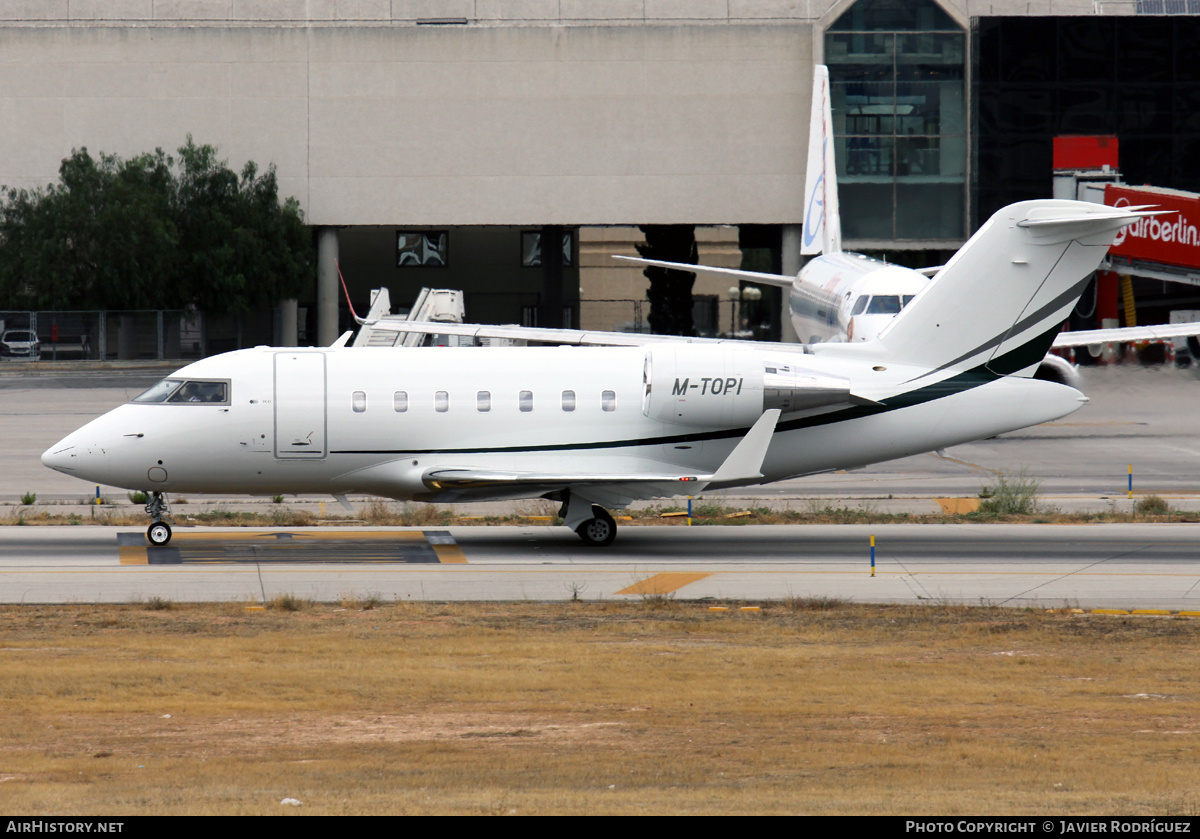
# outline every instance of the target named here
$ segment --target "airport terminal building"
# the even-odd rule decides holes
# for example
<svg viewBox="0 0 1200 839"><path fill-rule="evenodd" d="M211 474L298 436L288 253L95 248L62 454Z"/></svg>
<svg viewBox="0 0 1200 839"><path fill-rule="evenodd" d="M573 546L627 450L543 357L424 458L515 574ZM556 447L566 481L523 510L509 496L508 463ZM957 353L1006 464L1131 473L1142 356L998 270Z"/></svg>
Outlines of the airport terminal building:
<svg viewBox="0 0 1200 839"><path fill-rule="evenodd" d="M464 289L469 320L636 330L645 320L646 278L609 257L633 253L643 225L695 225L700 262L759 270L797 271L813 63L829 65L846 247L881 252L898 261L936 265L996 209L1015 200L1050 196L1052 138L1064 135L1116 135L1126 182L1200 192L1200 18L1200 0L357 0L0 0L0 185L44 187L74 147L129 156L158 147L173 151L188 137L215 145L235 168L247 160L276 165L282 194L297 197L315 231L320 274L310 297L284 310L273 335L246 336L245 342L330 342L347 323L335 265L340 264L357 308L364 309L369 288L387 286L397 304L412 300L421 286ZM726 282L700 276L696 284L698 328L721 332L772 316L764 306L738 312ZM562 272L542 270L542 243L562 237ZM1200 308L1183 286L1170 292L1169 307Z"/></svg>

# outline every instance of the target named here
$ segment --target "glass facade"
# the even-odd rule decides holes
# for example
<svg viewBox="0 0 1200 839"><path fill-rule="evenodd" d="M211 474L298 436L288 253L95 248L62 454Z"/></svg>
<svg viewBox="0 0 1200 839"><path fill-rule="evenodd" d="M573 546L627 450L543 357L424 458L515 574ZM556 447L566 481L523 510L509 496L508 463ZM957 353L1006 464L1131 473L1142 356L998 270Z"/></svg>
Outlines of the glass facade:
<svg viewBox="0 0 1200 839"><path fill-rule="evenodd" d="M1116 135L1120 145L1119 165L1125 181L1200 192L1200 63L1194 54L1200 39L1200 18L1177 16L1151 17L1076 17L980 17L974 29L972 92L974 103L976 225L1008 203L1051 195L1053 137L1063 135Z"/></svg>
<svg viewBox="0 0 1200 839"><path fill-rule="evenodd" d="M965 239L967 170L966 69L966 33L931 0L859 0L830 27L825 36L825 61L829 69L843 236L850 240L920 241Z"/></svg>

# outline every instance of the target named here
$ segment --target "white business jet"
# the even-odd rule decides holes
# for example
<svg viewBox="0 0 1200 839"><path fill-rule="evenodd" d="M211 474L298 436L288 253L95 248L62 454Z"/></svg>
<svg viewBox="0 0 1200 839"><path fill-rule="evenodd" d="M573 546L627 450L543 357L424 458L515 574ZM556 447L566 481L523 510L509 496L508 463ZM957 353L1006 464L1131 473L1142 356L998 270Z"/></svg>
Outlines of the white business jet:
<svg viewBox="0 0 1200 839"><path fill-rule="evenodd" d="M148 540L162 546L172 538L165 495L171 492L271 495L282 493L368 493L395 499L440 502L541 497L560 501L563 521L590 545L608 545L617 531L607 508L621 508L632 501L776 481L922 453L1060 418L1078 409L1087 398L1071 387L1032 378L1061 325L1120 228L1149 212L1072 201L1046 200L1013 204L994 215L872 341L801 345L687 340L645 335L620 336L629 345L588 347L398 348L346 347L349 332L330 348L253 348L199 360L56 443L41 456L46 466L87 481L150 492Z"/></svg>

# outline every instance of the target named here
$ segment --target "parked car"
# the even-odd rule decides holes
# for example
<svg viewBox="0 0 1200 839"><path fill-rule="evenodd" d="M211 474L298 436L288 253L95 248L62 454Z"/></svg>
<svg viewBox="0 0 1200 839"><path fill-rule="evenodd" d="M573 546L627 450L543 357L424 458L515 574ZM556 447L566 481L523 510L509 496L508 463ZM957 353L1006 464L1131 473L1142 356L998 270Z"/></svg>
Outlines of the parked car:
<svg viewBox="0 0 1200 839"><path fill-rule="evenodd" d="M0 336L0 357L15 357L35 359L40 358L40 343L36 335L31 330L12 329L3 332Z"/></svg>

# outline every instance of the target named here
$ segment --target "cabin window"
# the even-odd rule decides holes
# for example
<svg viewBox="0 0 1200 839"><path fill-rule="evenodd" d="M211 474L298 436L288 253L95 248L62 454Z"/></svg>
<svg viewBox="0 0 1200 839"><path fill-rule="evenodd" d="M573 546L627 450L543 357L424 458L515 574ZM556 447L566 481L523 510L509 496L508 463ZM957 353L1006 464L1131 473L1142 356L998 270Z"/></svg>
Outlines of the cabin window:
<svg viewBox="0 0 1200 839"><path fill-rule="evenodd" d="M438 412L447 412L449 409L449 396L447 391L437 391L435 394L435 410Z"/></svg>
<svg viewBox="0 0 1200 839"><path fill-rule="evenodd" d="M615 412L617 403L615 391L609 390L604 390L602 393L602 410L605 412Z"/></svg>
<svg viewBox="0 0 1200 839"><path fill-rule="evenodd" d="M408 411L408 394L404 391L395 391L393 397L393 401L394 411L400 413Z"/></svg>
<svg viewBox="0 0 1200 839"><path fill-rule="evenodd" d="M576 406L576 393L572 390L564 390L562 393L562 410L565 412L571 412L575 410Z"/></svg>
<svg viewBox="0 0 1200 839"><path fill-rule="evenodd" d="M367 405L367 399L365 391L354 391L352 395L352 408L354 412L359 413L365 412Z"/></svg>
<svg viewBox="0 0 1200 839"><path fill-rule="evenodd" d="M480 412L489 412L491 407L491 401L490 392L486 391L479 391L477 394L477 410Z"/></svg>
<svg viewBox="0 0 1200 839"><path fill-rule="evenodd" d="M861 295L856 299L851 315L856 316L862 314L865 310L870 299L869 295Z"/></svg>
<svg viewBox="0 0 1200 839"><path fill-rule="evenodd" d="M519 410L522 412L532 412L533 408L533 392L528 390L522 390L519 395Z"/></svg>

